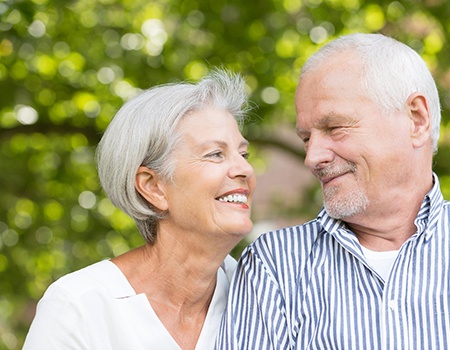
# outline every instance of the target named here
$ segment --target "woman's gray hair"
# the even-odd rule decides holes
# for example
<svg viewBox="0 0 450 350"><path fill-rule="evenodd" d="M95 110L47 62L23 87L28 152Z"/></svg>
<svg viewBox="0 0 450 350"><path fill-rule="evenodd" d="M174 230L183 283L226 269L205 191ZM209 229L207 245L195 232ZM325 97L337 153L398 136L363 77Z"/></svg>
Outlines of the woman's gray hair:
<svg viewBox="0 0 450 350"><path fill-rule="evenodd" d="M97 148L97 161L99 178L104 191L113 204L133 218L141 234L147 242L154 243L156 238L158 223L164 216L142 197L135 188L135 178L139 167L143 165L153 170L163 179L171 181L176 163L171 154L178 142L177 126L182 118L190 113L212 107L227 111L234 116L240 127L242 127L247 111L248 106L244 80L240 75L223 70L216 69L196 84L184 82L161 85L146 90L124 104L117 113L107 128Z"/></svg>
<svg viewBox="0 0 450 350"><path fill-rule="evenodd" d="M422 93L427 100L431 117L431 135L433 151L437 153L441 116L441 108L436 84L425 62L416 51L404 44L392 38L379 34L366 34L358 33L343 36L327 44L312 56L308 60L303 67L300 78L333 57L336 53L344 51L353 51L360 57L364 72L361 78L362 85L370 98L388 111L402 110L409 96L416 92Z"/></svg>

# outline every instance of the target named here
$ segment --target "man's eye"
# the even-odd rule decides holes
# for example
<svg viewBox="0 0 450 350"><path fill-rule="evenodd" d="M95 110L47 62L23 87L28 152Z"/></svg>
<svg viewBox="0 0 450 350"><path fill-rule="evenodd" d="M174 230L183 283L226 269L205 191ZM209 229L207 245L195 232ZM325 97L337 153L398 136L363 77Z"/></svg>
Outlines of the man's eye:
<svg viewBox="0 0 450 350"><path fill-rule="evenodd" d="M330 133L334 133L338 132L344 128L341 126L332 126L334 127L330 127L329 130Z"/></svg>
<svg viewBox="0 0 450 350"><path fill-rule="evenodd" d="M297 134L301 141L306 144L308 142L310 138L310 134L306 132L298 132L298 134Z"/></svg>
<svg viewBox="0 0 450 350"><path fill-rule="evenodd" d="M342 126L337 126L335 127L330 127L328 131L329 135L335 138L341 138L345 136L349 133L350 129L348 127Z"/></svg>

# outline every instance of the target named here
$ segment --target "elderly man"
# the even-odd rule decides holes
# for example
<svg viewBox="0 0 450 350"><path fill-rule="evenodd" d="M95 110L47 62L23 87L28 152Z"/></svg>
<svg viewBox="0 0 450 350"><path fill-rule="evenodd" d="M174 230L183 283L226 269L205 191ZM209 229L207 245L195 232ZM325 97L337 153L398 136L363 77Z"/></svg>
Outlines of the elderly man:
<svg viewBox="0 0 450 350"><path fill-rule="evenodd" d="M303 68L296 93L297 131L306 148L305 164L320 182L325 206L316 218L305 224L265 234L247 248L238 265L216 349L442 349L450 347L450 204L443 199L437 176L432 172L432 161L439 135L440 107L436 85L423 60L409 47L391 38L378 34L352 34L338 39L326 45L309 59Z"/></svg>

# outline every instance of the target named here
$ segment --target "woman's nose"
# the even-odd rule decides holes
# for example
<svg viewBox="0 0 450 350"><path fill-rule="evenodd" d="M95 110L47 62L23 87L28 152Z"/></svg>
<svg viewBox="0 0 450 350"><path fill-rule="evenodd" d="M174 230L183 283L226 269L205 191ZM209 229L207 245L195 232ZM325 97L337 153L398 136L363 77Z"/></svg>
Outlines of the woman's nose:
<svg viewBox="0 0 450 350"><path fill-rule="evenodd" d="M250 163L248 161L243 155L239 154L240 155L236 155L233 161L233 165L230 170L230 172L232 177L238 177L238 176L242 177L249 178L254 176L254 170Z"/></svg>

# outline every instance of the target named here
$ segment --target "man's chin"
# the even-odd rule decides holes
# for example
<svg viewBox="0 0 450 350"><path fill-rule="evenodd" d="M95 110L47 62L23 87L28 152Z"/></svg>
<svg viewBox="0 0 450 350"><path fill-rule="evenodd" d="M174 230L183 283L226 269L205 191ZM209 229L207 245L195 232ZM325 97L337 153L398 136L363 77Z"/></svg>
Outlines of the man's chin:
<svg viewBox="0 0 450 350"><path fill-rule="evenodd" d="M366 196L358 192L349 195L342 199L338 201L336 199L332 200L324 200L324 206L326 211L330 217L337 219L344 220L352 217L365 211L369 202Z"/></svg>

